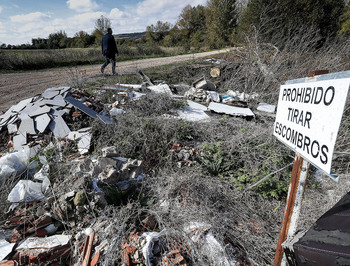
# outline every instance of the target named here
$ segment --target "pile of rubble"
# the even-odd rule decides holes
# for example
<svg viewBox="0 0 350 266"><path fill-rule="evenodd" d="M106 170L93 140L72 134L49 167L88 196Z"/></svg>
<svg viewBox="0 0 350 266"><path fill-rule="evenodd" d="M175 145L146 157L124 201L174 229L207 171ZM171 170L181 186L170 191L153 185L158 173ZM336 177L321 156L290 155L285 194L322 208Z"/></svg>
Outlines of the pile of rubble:
<svg viewBox="0 0 350 266"><path fill-rule="evenodd" d="M194 121L210 119L210 112L247 117L254 117L254 113L248 108L248 101L259 96L230 91L221 96L212 83L203 78L194 82L183 97L178 95L175 88L164 83L156 84L142 73L147 82L140 85L124 84L103 85L99 90L114 90L114 104L104 104L88 93L68 87L49 88L41 95L21 101L0 116L0 147L3 152L0 158L0 181L12 178L17 182L6 199L12 204L6 215L6 220L0 223L0 265L49 264L53 265L70 264L97 265L111 249L110 240L111 234L107 232L108 222L97 216L110 205L127 204L129 198L147 176L143 171L143 161L121 157L115 147L106 147L100 151L101 156L90 156L91 131L90 120L95 119L106 125L114 122L112 118L126 113L121 107L133 100L138 100L149 92L167 94L177 99L187 98L188 106L180 110L175 110L176 117ZM141 221L141 226L126 236L121 245L122 265L149 265L153 264L172 265L187 265L188 258L194 254L187 241L191 241L206 253L209 261L225 265L237 264L245 260L242 254L236 258L227 256L226 248L235 249L231 244L222 244L215 236L209 224L191 224L183 228L186 240L181 241L175 237L169 237L169 230L160 231L155 216L150 215ZM62 178L53 176L53 169L40 151L58 147L58 153L67 145L71 146L69 166L59 159L60 167L69 167L69 175ZM192 165L200 154L200 149L195 145L186 145L174 143L170 149L173 158L179 167ZM273 106L264 105L265 110L274 112ZM221 72L216 69L212 75L219 76ZM35 160L29 161L35 156ZM18 177L24 178L18 181Z"/></svg>
<svg viewBox="0 0 350 266"><path fill-rule="evenodd" d="M102 150L102 156L92 160L88 158L71 161L70 174L60 182L50 183L49 168L47 164L42 167L40 171L36 172L32 180L28 179L19 180L6 199L12 204L8 212L6 221L0 224L0 261L7 260L6 265L19 265L49 263L70 264L79 262L85 265L96 265L104 250L98 245L103 241L102 236L94 233L100 228L92 226L91 221L95 219L99 211L103 211L107 205L116 203L116 196L120 196L120 201L146 177L142 172L142 161L118 157L114 147L107 147ZM45 163L44 158L39 158Z"/></svg>
<svg viewBox="0 0 350 266"><path fill-rule="evenodd" d="M77 121L83 122L88 117L98 119L103 123L110 124L111 120L107 114L104 104L95 100L93 96L81 91L67 87L59 87L57 88L50 88L45 91L39 96L29 98L21 101L7 110L7 112L0 116L0 148L3 150L15 150L30 149L33 154L41 147L48 144L53 138L58 139L62 139L67 138L76 142L80 154L87 153L91 137L90 128L84 128L74 131L70 130Z"/></svg>

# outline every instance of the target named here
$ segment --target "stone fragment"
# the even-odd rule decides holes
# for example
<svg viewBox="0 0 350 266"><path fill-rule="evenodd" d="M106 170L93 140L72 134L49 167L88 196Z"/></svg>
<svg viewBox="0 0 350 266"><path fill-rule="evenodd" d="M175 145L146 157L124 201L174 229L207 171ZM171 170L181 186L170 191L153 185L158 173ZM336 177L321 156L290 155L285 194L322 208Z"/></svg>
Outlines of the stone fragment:
<svg viewBox="0 0 350 266"><path fill-rule="evenodd" d="M86 197L85 192L86 191L82 190L78 192L77 192L73 201L75 206L83 206L86 200Z"/></svg>

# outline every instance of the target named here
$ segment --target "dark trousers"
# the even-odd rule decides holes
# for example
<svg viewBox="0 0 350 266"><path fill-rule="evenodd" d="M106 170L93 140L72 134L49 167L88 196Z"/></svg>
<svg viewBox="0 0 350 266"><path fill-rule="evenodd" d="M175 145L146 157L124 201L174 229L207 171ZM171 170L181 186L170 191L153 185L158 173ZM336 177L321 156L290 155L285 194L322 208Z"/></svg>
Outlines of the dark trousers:
<svg viewBox="0 0 350 266"><path fill-rule="evenodd" d="M103 65L102 66L103 70L110 62L111 60L112 62L112 71L113 75L115 73L116 61L115 54L111 55L106 55L105 57L106 59Z"/></svg>

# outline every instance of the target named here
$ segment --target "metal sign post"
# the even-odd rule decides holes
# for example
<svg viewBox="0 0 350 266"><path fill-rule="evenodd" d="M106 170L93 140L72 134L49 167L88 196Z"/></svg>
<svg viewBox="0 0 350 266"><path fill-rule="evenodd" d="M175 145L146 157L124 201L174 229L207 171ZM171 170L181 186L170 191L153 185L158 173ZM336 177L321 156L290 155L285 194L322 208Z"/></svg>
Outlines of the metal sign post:
<svg viewBox="0 0 350 266"><path fill-rule="evenodd" d="M300 155L296 154L295 157L289 188L287 202L282 222L282 224L276 251L273 266L281 265L283 257L283 253L282 244L287 238L293 236L295 233L300 212L303 198L304 191L306 186L307 176L310 164L301 157Z"/></svg>
<svg viewBox="0 0 350 266"><path fill-rule="evenodd" d="M331 173L331 164L334 147L350 83L350 71L336 73L317 76L326 72L318 73L315 71L310 73L308 78L287 81L285 85L281 86L279 101L274 129L274 135L282 142L296 152L285 210L273 265L277 266L286 264L283 254L282 243L289 237L294 236L296 230L307 179L308 171L310 166L309 161L318 168L326 172L329 176L337 181Z"/></svg>

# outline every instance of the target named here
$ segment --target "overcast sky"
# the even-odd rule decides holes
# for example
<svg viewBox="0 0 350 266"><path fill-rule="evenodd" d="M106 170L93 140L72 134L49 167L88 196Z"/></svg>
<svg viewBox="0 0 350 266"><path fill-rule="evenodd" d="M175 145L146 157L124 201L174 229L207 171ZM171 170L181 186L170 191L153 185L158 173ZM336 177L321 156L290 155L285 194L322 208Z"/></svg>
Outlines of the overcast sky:
<svg viewBox="0 0 350 266"><path fill-rule="evenodd" d="M137 32L145 31L147 25L155 24L159 20L175 23L182 9L188 4L195 6L200 4L205 5L207 0L116 0L114 1L106 0L7 0L0 0L0 43L15 44L31 43L31 38L47 38L49 34L63 29L69 37L82 30L91 34L94 28L96 19L103 15L107 17L111 20L114 34Z"/></svg>

